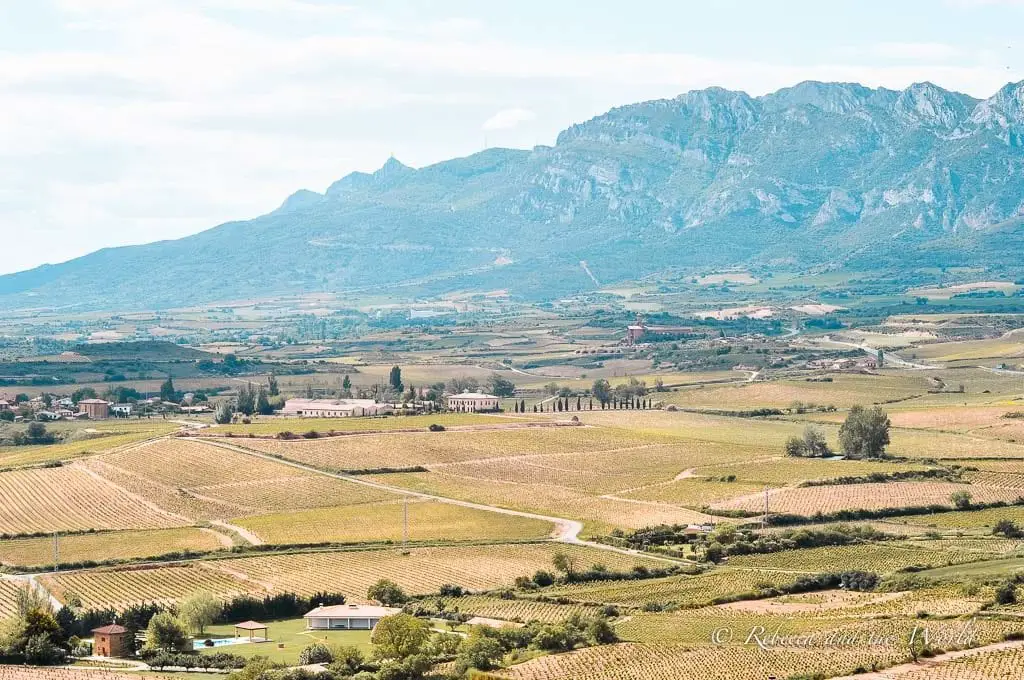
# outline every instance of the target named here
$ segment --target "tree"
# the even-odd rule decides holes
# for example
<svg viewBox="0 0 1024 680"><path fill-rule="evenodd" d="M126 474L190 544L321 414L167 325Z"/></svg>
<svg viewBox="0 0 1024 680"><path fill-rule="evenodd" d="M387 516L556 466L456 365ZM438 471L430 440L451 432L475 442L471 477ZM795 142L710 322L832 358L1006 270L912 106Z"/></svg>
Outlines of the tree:
<svg viewBox="0 0 1024 680"><path fill-rule="evenodd" d="M831 454L831 450L828 444L823 431L819 428L809 424L804 431L803 440L806 451L806 455L813 457L823 457Z"/></svg>
<svg viewBox="0 0 1024 680"><path fill-rule="evenodd" d="M186 651L189 647L189 639L186 631L179 620L168 612L161 612L154 615L150 620L146 634L146 647L150 649L171 652Z"/></svg>
<svg viewBox="0 0 1024 680"><path fill-rule="evenodd" d="M491 670L497 667L504 654L504 650L500 642L493 638L475 631L462 641L459 648L460 662L468 668L473 668L483 671Z"/></svg>
<svg viewBox="0 0 1024 680"><path fill-rule="evenodd" d="M401 368L398 366L393 366L390 371L389 376L389 386L396 392L402 393L403 387L401 372Z"/></svg>
<svg viewBox="0 0 1024 680"><path fill-rule="evenodd" d="M405 659L411 656L419 654L427 643L431 633L429 624L408 614L398 614L382 618L378 623L372 634L371 641L375 646L374 655L382 659Z"/></svg>
<svg viewBox="0 0 1024 680"><path fill-rule="evenodd" d="M351 392L352 383L350 377L346 374L342 381L342 389L346 396L350 396Z"/></svg>
<svg viewBox="0 0 1024 680"><path fill-rule="evenodd" d="M610 401L612 394L611 386L607 380L603 379L594 380L591 390L592 395L602 404L602 407Z"/></svg>
<svg viewBox="0 0 1024 680"><path fill-rule="evenodd" d="M256 397L250 383L243 383L238 389L236 404L237 410L245 416L250 416L254 413L256 404Z"/></svg>
<svg viewBox="0 0 1024 680"><path fill-rule="evenodd" d="M332 646L330 650L333 658L330 669L344 675L352 675L358 671L363 665L365 661L365 657L362 651L358 647L351 645L341 645L337 646Z"/></svg>
<svg viewBox="0 0 1024 680"><path fill-rule="evenodd" d="M972 495L968 492L964 490L952 492L949 498L951 502L957 509L964 510L970 509L972 502Z"/></svg>
<svg viewBox="0 0 1024 680"><path fill-rule="evenodd" d="M171 375L167 379L160 387L160 399L166 402L173 402L177 401L177 396Z"/></svg>
<svg viewBox="0 0 1024 680"><path fill-rule="evenodd" d="M574 558L568 554L563 552L556 552L552 558L552 563L556 570L563 572L570 580L575 575L576 567L576 563Z"/></svg>
<svg viewBox="0 0 1024 680"><path fill-rule="evenodd" d="M44 444L53 443L55 439L54 435L48 432L46 426L40 422L32 422L27 425L25 432L25 444Z"/></svg>
<svg viewBox="0 0 1024 680"><path fill-rule="evenodd" d="M268 392L270 396L276 396L280 395L278 381L275 374L271 374L268 378Z"/></svg>
<svg viewBox="0 0 1024 680"><path fill-rule="evenodd" d="M1002 535L1008 538L1021 538L1024 534L1021 529L1013 520L1007 519L1002 519L997 521L992 530L992 535Z"/></svg>
<svg viewBox="0 0 1024 680"><path fill-rule="evenodd" d="M878 405L867 410L862 406L858 405L852 407L845 421L839 431L839 437L841 449L846 456L852 458L871 458L884 456L885 448L890 442L889 433L890 421L886 413Z"/></svg>
<svg viewBox="0 0 1024 680"><path fill-rule="evenodd" d="M233 415L233 409L230 403L226 401L219 403L214 413L214 419L217 424L228 424L231 422Z"/></svg>
<svg viewBox="0 0 1024 680"><path fill-rule="evenodd" d="M398 605L403 604L408 601L408 597L397 583L391 580L385 579L381 579L371 586L368 590L367 595L369 599L378 601L387 606Z"/></svg>
<svg viewBox="0 0 1024 680"><path fill-rule="evenodd" d="M206 627L215 621L223 609L223 602L207 592L197 592L183 601L179 605L179 615L182 622L194 632L200 635L204 635Z"/></svg>
<svg viewBox="0 0 1024 680"><path fill-rule="evenodd" d="M803 437L792 436L785 441L784 449L787 456L796 457L803 457L807 456L807 449Z"/></svg>
<svg viewBox="0 0 1024 680"><path fill-rule="evenodd" d="M479 382L474 378L470 376L462 376L449 379L444 389L450 394L458 394L467 391L473 392L479 390Z"/></svg>
<svg viewBox="0 0 1024 680"><path fill-rule="evenodd" d="M268 398L267 392L265 388L261 386L259 389L255 405L255 412L261 415L273 415L273 408Z"/></svg>
<svg viewBox="0 0 1024 680"><path fill-rule="evenodd" d="M491 394L501 397L510 397L514 396L515 388L515 384L509 380L494 372L489 379L489 387Z"/></svg>
<svg viewBox="0 0 1024 680"><path fill-rule="evenodd" d="M1016 593L1016 583L1011 578L998 586L995 592L995 602L1000 605L1008 605L1015 604L1017 600Z"/></svg>
<svg viewBox="0 0 1024 680"><path fill-rule="evenodd" d="M72 393L72 401L76 404L83 400L97 398L97 394L96 390L90 387L83 387ZM28 401L27 397L24 401Z"/></svg>

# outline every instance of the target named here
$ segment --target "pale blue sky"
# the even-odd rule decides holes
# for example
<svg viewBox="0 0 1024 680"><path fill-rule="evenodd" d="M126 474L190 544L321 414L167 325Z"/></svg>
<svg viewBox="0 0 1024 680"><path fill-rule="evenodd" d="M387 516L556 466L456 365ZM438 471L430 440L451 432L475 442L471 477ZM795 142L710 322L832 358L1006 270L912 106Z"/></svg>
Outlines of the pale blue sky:
<svg viewBox="0 0 1024 680"><path fill-rule="evenodd" d="M320 190L349 171L378 168L390 153L417 167L481 149L485 144L522 147L552 143L559 130L614 106L715 85L761 94L806 79L855 81L899 89L922 79L985 98L1007 82L1024 79L1024 0L766 0L500 1L129 0L0 0L0 231L5 237L0 273L60 261L105 246L176 237L271 210L296 188Z"/></svg>

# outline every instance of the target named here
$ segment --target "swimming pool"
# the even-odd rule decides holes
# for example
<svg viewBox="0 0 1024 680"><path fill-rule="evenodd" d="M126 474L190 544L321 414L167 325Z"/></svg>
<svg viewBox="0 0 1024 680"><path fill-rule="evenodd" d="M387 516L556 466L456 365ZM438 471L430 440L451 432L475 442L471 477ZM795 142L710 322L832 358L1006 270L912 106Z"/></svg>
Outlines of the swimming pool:
<svg viewBox="0 0 1024 680"><path fill-rule="evenodd" d="M236 638L212 638L196 639L193 643L193 649L197 651L207 649L242 644L261 642L266 641L262 638L255 638L251 639L247 637L240 637ZM213 645L206 645L207 640L211 641Z"/></svg>

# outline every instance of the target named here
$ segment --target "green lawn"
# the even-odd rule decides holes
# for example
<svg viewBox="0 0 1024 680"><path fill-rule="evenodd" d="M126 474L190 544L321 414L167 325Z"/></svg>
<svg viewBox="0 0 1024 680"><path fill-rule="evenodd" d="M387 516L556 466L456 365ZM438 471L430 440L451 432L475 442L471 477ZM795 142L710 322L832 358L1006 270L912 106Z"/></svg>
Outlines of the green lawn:
<svg viewBox="0 0 1024 680"><path fill-rule="evenodd" d="M267 622L270 642L233 645L201 650L203 654L213 654L219 652L225 652L247 657L264 656L273 661L294 665L298 662L299 653L306 647L315 642L325 642L330 645L351 645L359 647L367 655L371 654L370 631L307 631L303 618ZM196 639L234 637L234 629L232 625L218 625L207 627L206 635Z"/></svg>

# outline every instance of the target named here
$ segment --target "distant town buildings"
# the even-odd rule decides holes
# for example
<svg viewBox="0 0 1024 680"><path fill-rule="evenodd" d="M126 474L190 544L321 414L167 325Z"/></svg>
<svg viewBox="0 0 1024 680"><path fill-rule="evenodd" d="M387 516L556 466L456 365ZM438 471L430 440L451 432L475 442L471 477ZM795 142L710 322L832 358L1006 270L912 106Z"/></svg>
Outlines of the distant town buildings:
<svg viewBox="0 0 1024 680"><path fill-rule="evenodd" d="M476 393L466 391L460 394L447 396L447 403L449 410L460 412L476 412L497 411L499 408L499 397L490 394Z"/></svg>

